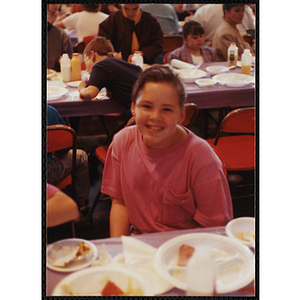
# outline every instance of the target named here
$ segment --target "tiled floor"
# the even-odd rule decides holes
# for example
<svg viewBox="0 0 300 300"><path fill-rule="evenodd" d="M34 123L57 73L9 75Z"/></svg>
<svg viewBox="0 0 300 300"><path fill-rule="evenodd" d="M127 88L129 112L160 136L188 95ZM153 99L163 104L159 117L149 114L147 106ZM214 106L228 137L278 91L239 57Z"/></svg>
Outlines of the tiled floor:
<svg viewBox="0 0 300 300"><path fill-rule="evenodd" d="M94 149L105 141L106 137L104 133L101 123L96 116L91 118L82 118L79 125L78 132L78 147L86 150L89 156L90 176L91 185L89 199L89 205L91 208L101 185L102 169L102 165L95 155ZM245 172L240 174L244 180L238 184L230 184L231 192L233 199L234 217L247 216L254 216L254 172ZM89 222L75 226L76 237L88 239L96 239L109 237L109 214L111 202L106 199L97 205L93 215L93 224L90 224ZM69 223L55 228L48 231L48 243L64 238L71 238L71 228ZM205 113L200 111L191 130L199 136L204 137L204 125ZM125 121L122 117L117 123L114 118L107 117L106 121L109 129L112 131ZM216 130L216 124L209 119L208 126L208 133L207 138L214 137Z"/></svg>

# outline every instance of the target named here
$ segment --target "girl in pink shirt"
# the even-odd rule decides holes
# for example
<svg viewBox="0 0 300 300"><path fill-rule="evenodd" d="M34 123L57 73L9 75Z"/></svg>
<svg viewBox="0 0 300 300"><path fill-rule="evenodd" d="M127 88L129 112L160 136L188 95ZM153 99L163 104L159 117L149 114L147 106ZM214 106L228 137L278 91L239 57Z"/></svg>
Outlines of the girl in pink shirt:
<svg viewBox="0 0 300 300"><path fill-rule="evenodd" d="M112 200L110 219L110 233L112 237L130 234L130 227L137 229L141 233L226 225L233 217L232 203L227 180L223 173L222 164L207 142L180 125L185 117L184 103L186 98L185 87L181 80L170 68L159 65L153 65L141 74L133 90L131 111L136 120L136 125L125 128L116 134L109 148L104 170L101 192L111 196Z"/></svg>

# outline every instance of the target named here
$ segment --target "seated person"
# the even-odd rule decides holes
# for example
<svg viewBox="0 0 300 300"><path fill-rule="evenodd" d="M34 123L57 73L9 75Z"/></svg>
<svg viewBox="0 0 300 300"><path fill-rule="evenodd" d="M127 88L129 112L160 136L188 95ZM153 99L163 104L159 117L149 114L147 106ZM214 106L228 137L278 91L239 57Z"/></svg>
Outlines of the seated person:
<svg viewBox="0 0 300 300"><path fill-rule="evenodd" d="M58 72L60 72L60 60L61 56L65 53L68 53L70 59L72 58L73 50L72 44L70 40L68 35L64 32L64 30L55 26L48 22L47 23L47 67L48 69L52 69Z"/></svg>
<svg viewBox="0 0 300 300"><path fill-rule="evenodd" d="M47 213L46 222L46 227L52 227L60 225L69 222L78 218L79 216L78 207L75 201L67 195L54 186L47 183L47 200L46 209Z"/></svg>
<svg viewBox="0 0 300 300"><path fill-rule="evenodd" d="M76 181L75 189L73 198L77 204L80 212L80 218L75 221L79 223L88 220L89 216L88 200L90 188L89 171L88 157L85 151L77 148L76 157L76 171L74 176ZM47 153L47 182L53 185L57 182L71 173L72 165L72 149L67 148L53 153ZM47 126L50 125L62 124L65 125L65 122L54 107L47 105Z"/></svg>
<svg viewBox="0 0 300 300"><path fill-rule="evenodd" d="M134 84L142 71L140 67L138 66L113 57L114 49L110 41L103 37L96 37L85 48L83 55L86 69L90 74L89 81L82 81L78 87L81 98L86 99L91 99L95 97L103 87L105 87L110 96L127 110L127 119L131 116L130 110L131 100L131 95Z"/></svg>
<svg viewBox="0 0 300 300"><path fill-rule="evenodd" d="M109 148L104 170L101 192L111 196L112 200L110 219L110 233L112 237L130 234L130 228L134 228L136 232L145 233L202 227L225 226L233 217L232 202L228 183L223 171L222 163L207 142L184 127L180 125L185 117L184 103L186 99L185 86L178 76L168 67L160 65L154 65L144 70L134 88L132 96L132 113L135 118L136 124L125 128L116 134Z"/></svg>
<svg viewBox="0 0 300 300"><path fill-rule="evenodd" d="M215 49L205 46L204 45L204 31L200 24L194 21L189 21L184 24L183 29L183 38L184 42L183 46L175 50L170 54L168 58L169 62L173 59L178 59L188 63L195 64L202 62L212 62L216 61L216 54Z"/></svg>
<svg viewBox="0 0 300 300"><path fill-rule="evenodd" d="M141 53L144 58L144 63L149 64L154 63L156 56L163 50L163 33L157 19L149 13L145 12L140 9L140 4L122 4L122 9L118 11L111 13L108 18L99 25L99 30L98 35L103 36L111 41L116 52L121 52L121 58L129 63L135 51L141 51Z"/></svg>
<svg viewBox="0 0 300 300"><path fill-rule="evenodd" d="M227 61L228 55L228 48L231 42L235 42L238 49L238 60L241 60L241 56L245 49L249 49L253 56L254 53L251 47L248 43L244 41L244 39L238 30L237 25L242 23L244 14L245 5L223 4L224 19L217 29L215 33L213 38L212 45L216 50L217 58L218 61Z"/></svg>
<svg viewBox="0 0 300 300"><path fill-rule="evenodd" d="M100 11L101 7L101 4L81 4L84 9L83 11L75 13L65 17L64 19L56 23L55 25L61 28L70 30L75 29L78 37L78 42L82 42L85 36L96 36L98 32L98 27L100 23L106 19L108 15Z"/></svg>
<svg viewBox="0 0 300 300"><path fill-rule="evenodd" d="M172 4L176 11L177 16L179 21L183 21L185 22L189 21L192 16L192 13L186 10L186 4L174 4L176 3Z"/></svg>

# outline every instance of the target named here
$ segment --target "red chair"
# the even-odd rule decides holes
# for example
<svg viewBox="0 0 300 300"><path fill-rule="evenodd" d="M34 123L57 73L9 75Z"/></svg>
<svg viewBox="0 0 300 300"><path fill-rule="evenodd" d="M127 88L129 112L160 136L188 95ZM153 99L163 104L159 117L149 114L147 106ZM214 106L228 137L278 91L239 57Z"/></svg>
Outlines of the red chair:
<svg viewBox="0 0 300 300"><path fill-rule="evenodd" d="M177 48L181 47L183 44L183 39L182 35L164 35L163 38L163 43L164 43L162 52L167 52L175 50Z"/></svg>
<svg viewBox="0 0 300 300"><path fill-rule="evenodd" d="M47 153L51 153L67 148L71 147L73 151L72 162L72 168L71 173L54 184L58 188L61 190L71 186L71 192L68 192L72 198L74 195L74 191L75 183L73 175L75 174L76 168L76 158L77 140L77 136L75 131L71 127L64 125L59 124L57 125L53 125L47 126ZM75 238L75 231L74 224L72 221L72 234Z"/></svg>
<svg viewBox="0 0 300 300"><path fill-rule="evenodd" d="M171 51L169 51L166 53L165 54L163 59L163 63L166 64L168 64L168 60L170 55L173 51L172 49Z"/></svg>
<svg viewBox="0 0 300 300"><path fill-rule="evenodd" d="M221 154L228 171L249 171L255 169L255 107L250 107L248 108L244 108L236 109L227 114L221 123L215 139L208 139L207 141L215 146Z"/></svg>

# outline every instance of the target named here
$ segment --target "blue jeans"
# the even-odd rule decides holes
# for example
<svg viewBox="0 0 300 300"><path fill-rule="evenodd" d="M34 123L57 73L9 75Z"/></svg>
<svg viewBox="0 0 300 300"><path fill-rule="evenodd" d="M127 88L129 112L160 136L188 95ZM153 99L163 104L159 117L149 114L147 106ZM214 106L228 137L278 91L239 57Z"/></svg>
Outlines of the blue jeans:
<svg viewBox="0 0 300 300"><path fill-rule="evenodd" d="M79 208L84 205L89 196L90 186L89 172L88 157L85 151L77 148L76 155L76 171L74 177L75 183L74 200L78 205ZM65 157L58 157L53 154L51 161L47 165L47 183L54 184L71 173L72 165L72 151L71 149Z"/></svg>

